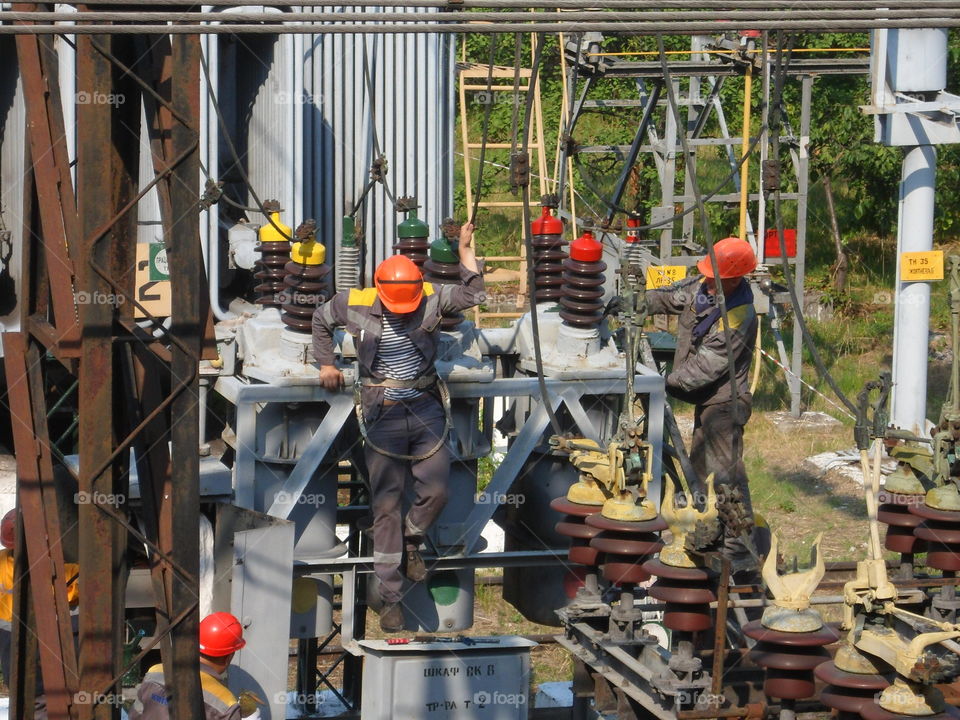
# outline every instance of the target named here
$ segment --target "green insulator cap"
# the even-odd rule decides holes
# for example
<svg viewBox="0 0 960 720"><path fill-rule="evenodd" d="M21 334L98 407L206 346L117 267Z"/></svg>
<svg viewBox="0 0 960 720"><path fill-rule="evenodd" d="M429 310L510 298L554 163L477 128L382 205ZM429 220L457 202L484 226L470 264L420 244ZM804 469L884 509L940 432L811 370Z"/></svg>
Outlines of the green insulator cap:
<svg viewBox="0 0 960 720"><path fill-rule="evenodd" d="M432 261L440 263L459 263L459 257L453 246L446 239L438 238L431 243L429 254Z"/></svg>
<svg viewBox="0 0 960 720"><path fill-rule="evenodd" d="M355 226L355 221L353 217L349 216L344 216L342 223L342 247L356 247Z"/></svg>
<svg viewBox="0 0 960 720"><path fill-rule="evenodd" d="M410 210L406 219L400 223L397 228L397 238L416 238L429 236L429 229L426 223L418 218L415 210Z"/></svg>

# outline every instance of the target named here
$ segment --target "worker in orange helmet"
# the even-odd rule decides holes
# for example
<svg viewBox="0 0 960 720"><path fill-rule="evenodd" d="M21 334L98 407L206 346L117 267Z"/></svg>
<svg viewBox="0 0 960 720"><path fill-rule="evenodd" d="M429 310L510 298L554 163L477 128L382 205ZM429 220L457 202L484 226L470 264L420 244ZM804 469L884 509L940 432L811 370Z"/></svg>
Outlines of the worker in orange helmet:
<svg viewBox="0 0 960 720"><path fill-rule="evenodd" d="M701 276L684 279L667 287L646 291L648 313L679 315L673 367L665 379L670 395L695 405L694 427L690 456L694 471L702 482L712 472L717 486L728 485L748 518L752 517L752 506L743 456L743 431L751 413L752 399L749 389L748 373L755 346L758 320L750 284L743 278L757 267L757 258L750 244L741 238L727 237L714 244L715 268L708 254L696 264ZM735 566L752 567L750 555L742 540L728 537L724 545ZM718 277L722 288L729 326L726 333L716 295ZM736 387L731 386L728 360L733 357Z"/></svg>
<svg viewBox="0 0 960 720"><path fill-rule="evenodd" d="M5 683L10 687L12 662L12 626L14 621L19 621L13 614L13 596L15 588L14 550L16 539L16 524L18 511L14 509L7 512L0 521L0 543L4 547L0 552L0 669ZM78 580L79 566L72 563L63 563L67 582L67 600L71 607L77 607L79 595ZM36 696L38 708L43 705L42 678L38 670Z"/></svg>
<svg viewBox="0 0 960 720"><path fill-rule="evenodd" d="M227 612L216 612L204 617L199 626L200 672L200 681L205 713L204 720L222 720L257 719L261 716L255 702L250 704L249 711L243 711L241 703L223 682L225 674L236 653L246 645L241 624L235 616ZM136 691L136 699L129 714L130 720L166 720L170 717L167 687L162 664L156 664L149 669Z"/></svg>
<svg viewBox="0 0 960 720"><path fill-rule="evenodd" d="M446 284L435 287L425 282L417 265L401 254L385 259L375 270L375 288L341 291L314 312L312 324L314 353L320 368L320 385L333 392L343 384L343 375L335 365L333 329L342 325L353 338L359 366L360 401L357 408L372 496L374 567L383 604L380 614L381 629L389 633L403 629L401 570L413 583L425 579L427 571L419 551L424 536L446 503L451 456L445 442L448 423L435 368L441 313L462 311L483 302L484 286L473 248L473 224L462 225L459 238L460 284ZM401 518L403 497L408 479L412 479L413 502L405 518Z"/></svg>

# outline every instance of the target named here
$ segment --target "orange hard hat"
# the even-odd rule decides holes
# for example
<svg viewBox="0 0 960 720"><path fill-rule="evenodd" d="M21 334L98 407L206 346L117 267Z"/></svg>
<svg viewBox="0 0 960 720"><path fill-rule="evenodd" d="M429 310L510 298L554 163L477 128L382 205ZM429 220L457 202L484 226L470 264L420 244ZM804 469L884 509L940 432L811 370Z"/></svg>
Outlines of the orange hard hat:
<svg viewBox="0 0 960 720"><path fill-rule="evenodd" d="M423 296L423 276L415 263L404 255L394 255L382 262L377 268L375 275L375 285L378 291L378 295L385 307L395 313L408 313L417 309Z"/></svg>
<svg viewBox="0 0 960 720"><path fill-rule="evenodd" d="M0 544L7 548L13 548L15 543L15 530L17 510L13 509L6 513L0 521Z"/></svg>
<svg viewBox="0 0 960 720"><path fill-rule="evenodd" d="M720 279L729 279L745 276L754 270L757 265L757 258L752 248L748 242L736 237L728 237L717 242L713 247ZM708 254L697 263L697 268L704 277L714 278L714 271Z"/></svg>
<svg viewBox="0 0 960 720"><path fill-rule="evenodd" d="M199 629L199 646L201 653L214 657L223 657L243 648L246 643L242 636L242 627L238 619L232 614L225 612L216 612L206 617L201 621Z"/></svg>

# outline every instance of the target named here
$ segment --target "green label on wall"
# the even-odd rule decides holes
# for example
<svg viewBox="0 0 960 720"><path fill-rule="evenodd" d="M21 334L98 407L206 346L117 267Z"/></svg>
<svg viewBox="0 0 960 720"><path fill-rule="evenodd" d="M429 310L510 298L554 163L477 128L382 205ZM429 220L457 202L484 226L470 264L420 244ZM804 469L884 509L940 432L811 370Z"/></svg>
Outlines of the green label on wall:
<svg viewBox="0 0 960 720"><path fill-rule="evenodd" d="M150 243L150 254L149 277L150 281L162 281L169 280L169 276L167 256L167 251L164 243Z"/></svg>

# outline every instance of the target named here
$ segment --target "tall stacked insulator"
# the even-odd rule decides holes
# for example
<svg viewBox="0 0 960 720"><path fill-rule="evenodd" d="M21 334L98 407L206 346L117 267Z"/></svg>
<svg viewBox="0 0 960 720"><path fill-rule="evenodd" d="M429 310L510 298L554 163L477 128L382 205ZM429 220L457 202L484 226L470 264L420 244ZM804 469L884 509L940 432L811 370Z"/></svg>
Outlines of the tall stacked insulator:
<svg viewBox="0 0 960 720"><path fill-rule="evenodd" d="M534 298L536 303L557 301L562 295L564 261L569 257L563 248L563 238L564 226L562 221L551 212L560 205L556 195L544 195L541 200L542 211L540 217L533 220L531 224L535 283Z"/></svg>
<svg viewBox="0 0 960 720"><path fill-rule="evenodd" d="M925 565L942 570L944 579L955 578L960 566L960 510L953 509L958 503L956 487L953 483L933 489L927 493L924 503L915 503L909 506L909 511L923 520L915 529L914 533L918 539L926 542L928 547ZM955 622L960 604L960 600L956 596L956 585L945 585L932 599L931 604L935 619Z"/></svg>
<svg viewBox="0 0 960 720"><path fill-rule="evenodd" d="M357 238L355 222L353 217L348 216L344 218L342 226L343 230L341 243L336 255L336 272L335 279L337 291L358 288L360 284L361 254Z"/></svg>
<svg viewBox="0 0 960 720"><path fill-rule="evenodd" d="M398 241L393 247L395 251L408 257L421 269L428 258L429 248L429 229L426 223L418 218L416 208L416 202L414 198L400 198L397 203L398 210L407 211L407 216L397 227L397 235Z"/></svg>
<svg viewBox="0 0 960 720"><path fill-rule="evenodd" d="M460 284L460 259L451 241L444 237L435 239L430 245L429 257L423 265L424 279L435 284ZM448 330L454 328L463 322L465 316L460 312L444 313L441 322L441 329Z"/></svg>
<svg viewBox="0 0 960 720"><path fill-rule="evenodd" d="M603 575L605 579L614 584L630 586L650 579L651 575L643 566L644 561L657 554L663 546L657 533L667 528L667 524L658 516L650 520L640 521L629 521L617 520L605 517L599 512L586 517L586 524L602 531L590 540L590 547L603 554Z"/></svg>
<svg viewBox="0 0 960 720"><path fill-rule="evenodd" d="M640 231L638 229L642 223L639 218L628 217L626 221L627 228L624 245L624 254L628 264L635 265L642 265L643 247L641 243Z"/></svg>
<svg viewBox="0 0 960 720"><path fill-rule="evenodd" d="M270 220L259 229L259 241L261 257L255 264L256 271L254 277L260 282L255 287L256 303L266 307L278 307L281 303L277 296L283 290L284 267L289 259L290 247L290 239L293 235L292 229L281 222L279 201L269 200L263 204Z"/></svg>
<svg viewBox="0 0 960 720"><path fill-rule="evenodd" d="M571 243L569 257L563 261L561 308L560 316L566 324L577 328L592 329L599 327L603 315L604 273L606 265L602 260L602 244L594 238L591 230L585 230L583 234Z"/></svg>
<svg viewBox="0 0 960 720"><path fill-rule="evenodd" d="M600 552L589 543L600 533L600 529L586 523L586 518L599 511L600 505L589 505L573 502L562 496L553 500L550 504L551 509L564 514L564 518L555 527L557 533L571 538L568 559L573 563L585 566L584 586L587 591L595 594L598 590L597 578Z"/></svg>
<svg viewBox="0 0 960 720"><path fill-rule="evenodd" d="M658 579L649 590L649 596L666 603L663 619L664 626L676 632L691 633L706 630L713 625L710 603L716 600L716 575L702 566L701 557L689 551L690 539L702 528L719 535L720 530L716 505L717 499L712 476L706 479L707 495L703 510L698 510L688 495L686 502L680 504L673 479L667 475L663 486L664 496L661 506L661 516L670 528L671 541L660 553L659 558L646 561L643 568Z"/></svg>
<svg viewBox="0 0 960 720"><path fill-rule="evenodd" d="M824 647L839 640L839 633L832 627L824 624L819 630L791 632L764 627L760 621L753 621L743 627L744 634L758 642L750 652L751 659L759 666L766 669L764 692L770 697L790 701L812 697L815 693L814 668L829 660L830 656Z"/></svg>
<svg viewBox="0 0 960 720"><path fill-rule="evenodd" d="M297 241L293 245L290 252L290 261L285 264L286 274L283 281L282 306L283 311L281 315L282 322L294 331L307 334L311 333L311 323L314 310L330 296L329 266L324 263L326 256L325 246L316 240L316 222L311 219L302 223L297 229L295 236Z"/></svg>
<svg viewBox="0 0 960 720"><path fill-rule="evenodd" d="M862 710L873 702L879 693L890 685L892 669L881 661L862 654L848 642L844 641L838 648L833 660L819 664L814 671L816 677L827 685L820 691L819 698L823 704L837 711L837 720L860 720Z"/></svg>
<svg viewBox="0 0 960 720"><path fill-rule="evenodd" d="M878 520L888 525L884 545L886 549L906 555L911 555L926 551L927 544L915 535L915 529L924 521L921 517L910 512L909 507L914 504L923 502L923 496L894 493L883 490L879 493Z"/></svg>

